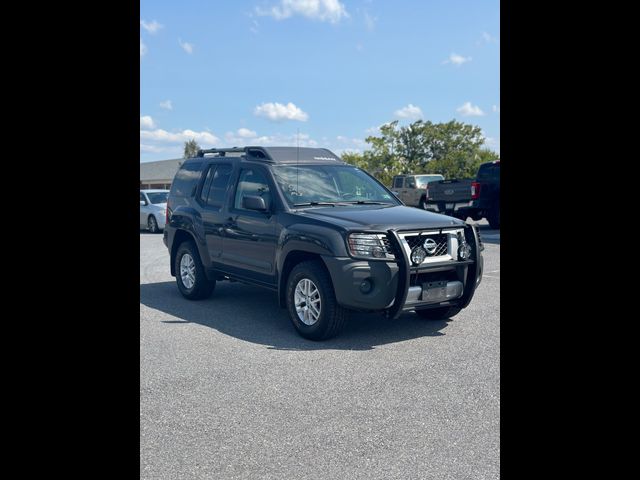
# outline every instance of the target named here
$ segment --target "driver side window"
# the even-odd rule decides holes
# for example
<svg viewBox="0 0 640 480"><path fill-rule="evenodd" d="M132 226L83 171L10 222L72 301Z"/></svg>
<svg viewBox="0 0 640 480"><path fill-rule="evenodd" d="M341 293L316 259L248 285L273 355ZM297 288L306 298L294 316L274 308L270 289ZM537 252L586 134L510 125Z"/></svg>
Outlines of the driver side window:
<svg viewBox="0 0 640 480"><path fill-rule="evenodd" d="M252 168L248 169L243 169L239 178L234 201L234 209L245 210L242 205L242 198L245 196L259 196L265 199L266 208L270 208L271 202L271 195L267 179L264 173L257 169Z"/></svg>

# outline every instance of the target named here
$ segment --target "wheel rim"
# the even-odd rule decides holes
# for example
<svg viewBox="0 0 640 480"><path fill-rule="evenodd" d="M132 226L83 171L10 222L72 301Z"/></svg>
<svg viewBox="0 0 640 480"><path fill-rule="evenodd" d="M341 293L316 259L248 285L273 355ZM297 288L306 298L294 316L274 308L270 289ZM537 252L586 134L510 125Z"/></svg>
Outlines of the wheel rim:
<svg viewBox="0 0 640 480"><path fill-rule="evenodd" d="M183 285L188 289L191 289L195 283L195 263L191 255L186 252L182 257L180 263L180 274Z"/></svg>
<svg viewBox="0 0 640 480"><path fill-rule="evenodd" d="M149 217L149 228L151 231L155 231L157 226L155 219L153 217Z"/></svg>
<svg viewBox="0 0 640 480"><path fill-rule="evenodd" d="M296 286L294 296L294 301L297 315L301 322L310 326L318 322L321 312L321 302L320 293L316 285L309 279L305 278L300 280Z"/></svg>

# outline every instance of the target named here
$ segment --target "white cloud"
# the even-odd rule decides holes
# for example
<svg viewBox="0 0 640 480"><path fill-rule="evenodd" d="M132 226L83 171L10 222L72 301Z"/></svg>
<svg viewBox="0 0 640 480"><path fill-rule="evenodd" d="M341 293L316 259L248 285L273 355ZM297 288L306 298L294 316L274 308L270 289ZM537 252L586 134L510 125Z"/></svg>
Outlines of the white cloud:
<svg viewBox="0 0 640 480"><path fill-rule="evenodd" d="M146 54L148 49L147 48L145 44L143 42L141 36L140 39L140 58L141 58Z"/></svg>
<svg viewBox="0 0 640 480"><path fill-rule="evenodd" d="M290 102L286 105L270 102L268 103L264 103L254 108L254 115L261 116L273 121L293 120L302 121L307 121L309 115L294 104Z"/></svg>
<svg viewBox="0 0 640 480"><path fill-rule="evenodd" d="M239 137L244 138L254 138L257 136L256 132L246 128L239 128L236 133Z"/></svg>
<svg viewBox="0 0 640 480"><path fill-rule="evenodd" d="M209 131L200 131L200 132L189 129L176 132L171 132L161 129L157 129L153 130L140 130L140 136L141 140L164 143L182 143L189 140L194 139L200 144L206 146L215 145L219 142L219 138Z"/></svg>
<svg viewBox="0 0 640 480"><path fill-rule="evenodd" d="M497 105L493 105L492 107L492 111L496 113L500 113L500 107Z"/></svg>
<svg viewBox="0 0 640 480"><path fill-rule="evenodd" d="M140 152L151 153L164 153L170 150L172 149L163 146L160 146L144 144L140 143Z"/></svg>
<svg viewBox="0 0 640 480"><path fill-rule="evenodd" d="M394 115L399 118L416 120L423 117L423 113L420 108L410 103L406 106L395 111Z"/></svg>
<svg viewBox="0 0 640 480"><path fill-rule="evenodd" d="M477 43L496 43L497 41L497 39L488 33L483 31L481 34L481 41Z"/></svg>
<svg viewBox="0 0 640 480"><path fill-rule="evenodd" d="M254 19L253 21L252 19L252 26L250 26L249 30L254 34L258 34L259 32L259 25L258 21Z"/></svg>
<svg viewBox="0 0 640 480"><path fill-rule="evenodd" d="M193 53L194 45L190 43L186 42L184 42L180 39L178 39L178 42L180 46L181 46L186 53L191 54Z"/></svg>
<svg viewBox="0 0 640 480"><path fill-rule="evenodd" d="M281 20L289 18L295 15L300 15L314 20L323 21L327 21L334 24L338 22L343 18L350 17L344 5L338 0L281 0L278 4L272 6L266 9L259 7L255 9L256 14L263 16L271 16L277 20Z"/></svg>
<svg viewBox="0 0 640 480"><path fill-rule="evenodd" d="M448 59L442 62L446 64L450 63L454 65L459 66L463 65L463 64L471 61L473 59L470 57L465 57L455 53L451 53Z"/></svg>
<svg viewBox="0 0 640 480"><path fill-rule="evenodd" d="M373 31L375 28L375 24L377 20L377 17L372 17L369 13L365 11L364 14L364 18L365 26L368 31Z"/></svg>
<svg viewBox="0 0 640 480"><path fill-rule="evenodd" d="M464 116L483 116L486 114L477 106L472 105L471 102L466 102L460 107L456 111Z"/></svg>
<svg viewBox="0 0 640 480"><path fill-rule="evenodd" d="M153 117L146 115L148 116L141 116L140 119L140 129L149 130L155 128L155 124L152 118Z"/></svg>
<svg viewBox="0 0 640 480"><path fill-rule="evenodd" d="M146 20L142 20L141 19L140 24L148 33L153 34L157 33L163 26L155 20L148 22L144 21Z"/></svg>
<svg viewBox="0 0 640 480"><path fill-rule="evenodd" d="M173 110L172 101L168 99L168 100L162 101L159 105L162 109L169 110Z"/></svg>

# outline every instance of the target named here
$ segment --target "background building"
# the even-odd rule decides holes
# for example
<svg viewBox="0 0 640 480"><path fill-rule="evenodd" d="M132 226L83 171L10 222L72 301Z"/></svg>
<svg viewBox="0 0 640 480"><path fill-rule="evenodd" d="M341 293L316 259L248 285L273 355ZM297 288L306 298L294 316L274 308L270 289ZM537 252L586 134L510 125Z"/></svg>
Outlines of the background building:
<svg viewBox="0 0 640 480"><path fill-rule="evenodd" d="M140 163L140 189L169 189L176 173L184 159L174 159L170 160L164 160Z"/></svg>

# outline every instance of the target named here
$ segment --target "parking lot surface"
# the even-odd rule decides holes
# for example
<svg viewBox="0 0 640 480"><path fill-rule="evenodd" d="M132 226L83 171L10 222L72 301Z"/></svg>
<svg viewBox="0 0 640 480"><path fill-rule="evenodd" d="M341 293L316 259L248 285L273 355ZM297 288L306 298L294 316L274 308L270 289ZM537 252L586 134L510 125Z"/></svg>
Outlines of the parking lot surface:
<svg viewBox="0 0 640 480"><path fill-rule="evenodd" d="M500 234L480 221L485 247L485 275L470 306L450 321L426 321L409 312L394 321L372 314L355 314L339 337L323 342L311 342L298 336L273 292L237 283L219 282L211 299L194 302L182 298L169 272L168 255L161 234L140 233L140 470L142 479L210 478L231 479L499 479L500 334Z"/></svg>

